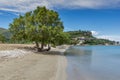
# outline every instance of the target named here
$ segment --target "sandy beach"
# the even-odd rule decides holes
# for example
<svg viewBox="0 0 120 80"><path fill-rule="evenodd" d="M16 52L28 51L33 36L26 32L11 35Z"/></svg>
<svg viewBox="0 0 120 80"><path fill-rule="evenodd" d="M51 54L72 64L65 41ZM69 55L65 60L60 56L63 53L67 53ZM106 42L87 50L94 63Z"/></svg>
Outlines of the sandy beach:
<svg viewBox="0 0 120 80"><path fill-rule="evenodd" d="M5 57L0 57L0 80L66 80L67 78L66 71L67 61L65 57L66 56L64 56L60 54L66 50L64 49L59 49L53 48L50 52L55 54L51 54L47 53L47 54L42 53L44 54L38 53L32 53L24 55L25 56L11 58ZM0 47L0 51L5 50L7 50L5 48L1 48ZM13 47L9 48L6 47L8 51L10 49L14 49ZM2 44L2 47L6 45L4 45ZM10 47L10 45L7 46Z"/></svg>

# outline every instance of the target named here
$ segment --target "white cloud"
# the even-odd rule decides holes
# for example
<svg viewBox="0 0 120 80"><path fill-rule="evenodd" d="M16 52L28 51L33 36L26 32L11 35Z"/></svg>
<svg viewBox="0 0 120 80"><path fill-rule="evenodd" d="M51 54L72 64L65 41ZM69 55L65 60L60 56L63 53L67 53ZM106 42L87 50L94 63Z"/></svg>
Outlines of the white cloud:
<svg viewBox="0 0 120 80"><path fill-rule="evenodd" d="M14 12L12 13L10 14L12 14L16 16L22 15L21 14L17 12L18 13Z"/></svg>
<svg viewBox="0 0 120 80"><path fill-rule="evenodd" d="M18 16L21 14L19 13L15 13L17 12L10 13L0 12L0 15L5 15L3 14L8 15L12 14Z"/></svg>
<svg viewBox="0 0 120 80"><path fill-rule="evenodd" d="M99 35L101 36L97 36L97 38L107 39L115 41L120 41L120 36L118 35Z"/></svg>
<svg viewBox="0 0 120 80"><path fill-rule="evenodd" d="M92 35L95 36L99 34L97 31L91 31Z"/></svg>
<svg viewBox="0 0 120 80"><path fill-rule="evenodd" d="M118 35L100 35L102 34L96 31L91 31L92 35L98 38L102 39L106 39L114 41L119 41L120 43L120 36Z"/></svg>
<svg viewBox="0 0 120 80"><path fill-rule="evenodd" d="M34 9L38 6L46 6L48 8L71 8L69 9L74 8L89 8L93 9L106 8L114 8L118 7L119 9L120 5L120 0L16 0L18 1L14 0L0 0L0 10L11 11L16 12L20 12L25 13L23 12L29 11Z"/></svg>

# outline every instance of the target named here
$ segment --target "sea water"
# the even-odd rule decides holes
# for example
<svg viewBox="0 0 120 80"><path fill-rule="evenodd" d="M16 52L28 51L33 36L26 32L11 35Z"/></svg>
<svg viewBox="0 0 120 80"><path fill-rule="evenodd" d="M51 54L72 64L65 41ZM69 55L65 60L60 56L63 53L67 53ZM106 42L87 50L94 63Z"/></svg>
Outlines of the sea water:
<svg viewBox="0 0 120 80"><path fill-rule="evenodd" d="M66 52L68 63L67 72L68 76L67 80L120 80L120 46L73 46L75 47L70 47Z"/></svg>

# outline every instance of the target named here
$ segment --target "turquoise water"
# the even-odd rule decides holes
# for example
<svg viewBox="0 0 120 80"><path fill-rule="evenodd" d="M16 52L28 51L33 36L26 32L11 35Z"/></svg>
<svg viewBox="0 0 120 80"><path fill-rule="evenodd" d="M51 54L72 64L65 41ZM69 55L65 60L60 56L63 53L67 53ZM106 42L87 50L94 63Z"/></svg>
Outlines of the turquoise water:
<svg viewBox="0 0 120 80"><path fill-rule="evenodd" d="M68 62L68 66L67 70L68 76L68 80L120 80L120 46L75 46L70 48L66 51Z"/></svg>

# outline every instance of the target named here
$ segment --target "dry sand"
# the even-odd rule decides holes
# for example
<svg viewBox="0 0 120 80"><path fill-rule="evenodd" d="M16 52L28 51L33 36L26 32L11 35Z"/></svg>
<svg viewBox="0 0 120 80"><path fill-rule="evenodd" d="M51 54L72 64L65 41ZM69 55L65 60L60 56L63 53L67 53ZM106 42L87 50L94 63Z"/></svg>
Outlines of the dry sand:
<svg viewBox="0 0 120 80"><path fill-rule="evenodd" d="M65 49L54 49L56 48L52 49L52 52L57 53L59 54L51 54L53 55L47 54L35 53L24 55L26 56L11 58L0 58L0 80L66 80L67 77L66 72L67 61L65 57L66 56L60 55L59 51L60 53L64 52ZM10 45L7 45L6 47L8 49L7 47L10 47ZM14 49L13 47L11 48L10 49ZM1 47L0 50L3 50ZM3 49L6 50L5 48Z"/></svg>

